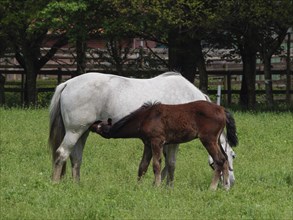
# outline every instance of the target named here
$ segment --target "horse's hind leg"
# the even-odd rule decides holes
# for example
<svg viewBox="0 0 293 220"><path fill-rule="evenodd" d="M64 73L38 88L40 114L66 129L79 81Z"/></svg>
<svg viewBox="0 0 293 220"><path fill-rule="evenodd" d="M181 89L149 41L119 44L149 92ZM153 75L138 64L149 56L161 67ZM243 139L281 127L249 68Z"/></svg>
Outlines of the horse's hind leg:
<svg viewBox="0 0 293 220"><path fill-rule="evenodd" d="M54 162L53 173L53 174L52 178L53 182L59 182L62 172L62 170L66 161L66 160L69 156L74 146L78 140L80 136L80 134L71 132L66 132L66 133L62 142L56 152L58 156L57 157Z"/></svg>
<svg viewBox="0 0 293 220"><path fill-rule="evenodd" d="M173 187L174 181L174 175L176 162L176 158L178 150L179 145L164 145L164 146L165 166L162 172L162 180L164 179L167 174L167 185L171 187Z"/></svg>
<svg viewBox="0 0 293 220"><path fill-rule="evenodd" d="M80 179L80 168L82 163L82 159L84 147L86 140L89 134L89 131L86 131L79 139L74 147L73 151L71 152L70 157L72 168L72 176L75 181L79 181Z"/></svg>
<svg viewBox="0 0 293 220"><path fill-rule="evenodd" d="M168 145L164 145L163 148L163 154L165 161L165 165L161 173L162 182L164 180L168 173L168 168L167 157L168 151L167 153L168 149Z"/></svg>

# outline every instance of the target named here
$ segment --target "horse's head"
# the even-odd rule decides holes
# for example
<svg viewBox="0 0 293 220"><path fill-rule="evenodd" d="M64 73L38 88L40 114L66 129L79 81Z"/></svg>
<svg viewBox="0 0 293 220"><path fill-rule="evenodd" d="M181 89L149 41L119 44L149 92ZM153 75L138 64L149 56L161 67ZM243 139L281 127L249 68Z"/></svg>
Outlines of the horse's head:
<svg viewBox="0 0 293 220"><path fill-rule="evenodd" d="M224 143L223 147L228 157L229 169L229 173L230 185L232 186L234 184L235 180L233 164L233 162L236 156L236 154L233 150L232 148L228 143L224 142L223 145ZM227 145L228 146L224 146L226 145Z"/></svg>

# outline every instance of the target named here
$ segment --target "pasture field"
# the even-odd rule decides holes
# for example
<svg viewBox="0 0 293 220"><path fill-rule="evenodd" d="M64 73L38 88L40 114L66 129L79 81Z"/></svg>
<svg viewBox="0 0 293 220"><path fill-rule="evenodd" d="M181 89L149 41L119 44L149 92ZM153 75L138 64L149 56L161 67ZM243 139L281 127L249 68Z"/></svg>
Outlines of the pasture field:
<svg viewBox="0 0 293 220"><path fill-rule="evenodd" d="M235 148L237 156L234 163L236 182L233 188L227 192L221 186L215 193L208 190L212 175L212 172L207 162L207 153L198 140L181 145L178 155L174 188L170 189L163 185L157 189L152 186L153 175L151 166L141 184L136 183L138 165L141 158L143 148L140 140L127 139L109 140L104 139L94 134L90 134L85 148L83 164L81 171L81 180L79 184L72 182L69 168L65 179L59 184L52 184L50 180L51 172L51 163L50 152L47 146L48 130L48 109L31 109L25 110L0 108L1 125L0 144L1 175L0 182L0 219L175 219L293 219L293 119L292 112L270 112L256 113L235 111L234 114L238 130L240 145Z"/></svg>

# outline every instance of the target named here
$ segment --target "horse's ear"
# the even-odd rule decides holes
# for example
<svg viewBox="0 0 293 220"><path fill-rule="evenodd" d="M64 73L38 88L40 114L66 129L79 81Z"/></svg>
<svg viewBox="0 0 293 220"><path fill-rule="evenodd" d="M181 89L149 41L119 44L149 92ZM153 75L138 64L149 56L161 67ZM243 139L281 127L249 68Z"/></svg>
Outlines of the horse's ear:
<svg viewBox="0 0 293 220"><path fill-rule="evenodd" d="M108 118L108 125L112 125L112 119L110 118Z"/></svg>

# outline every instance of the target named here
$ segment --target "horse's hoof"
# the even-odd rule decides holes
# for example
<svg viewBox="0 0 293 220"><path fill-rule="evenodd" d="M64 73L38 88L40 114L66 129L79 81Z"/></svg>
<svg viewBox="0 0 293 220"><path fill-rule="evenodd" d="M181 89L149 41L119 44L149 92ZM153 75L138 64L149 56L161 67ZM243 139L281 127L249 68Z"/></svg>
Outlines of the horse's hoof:
<svg viewBox="0 0 293 220"><path fill-rule="evenodd" d="M173 181L168 183L167 182L166 186L171 189L175 188L174 187L174 182Z"/></svg>

